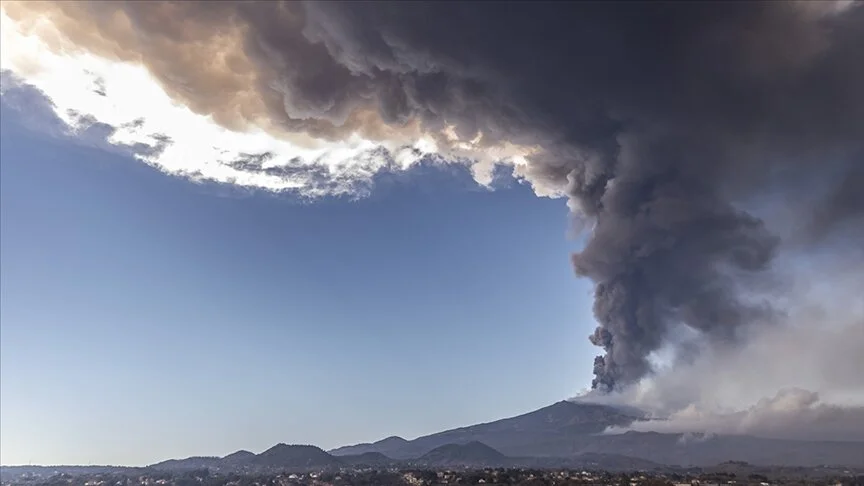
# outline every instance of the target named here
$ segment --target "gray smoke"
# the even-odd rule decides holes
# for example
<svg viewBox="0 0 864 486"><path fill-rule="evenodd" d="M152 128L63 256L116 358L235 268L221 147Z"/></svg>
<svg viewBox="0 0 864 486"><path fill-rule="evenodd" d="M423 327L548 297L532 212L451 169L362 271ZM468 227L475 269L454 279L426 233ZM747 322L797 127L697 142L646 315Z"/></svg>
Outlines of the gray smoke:
<svg viewBox="0 0 864 486"><path fill-rule="evenodd" d="M400 2L220 3L95 2L88 4L61 2L48 6L14 8L49 12L53 21L75 42L98 53L145 64L174 97L231 128L260 123L275 133L304 132L333 139L355 132L379 140L411 126L432 134L451 124L462 140L482 135L482 145L505 141L539 148L517 172L543 194L566 192L575 211L594 224L586 247L572 257L575 271L595 282L597 328L590 340L606 352L596 359L594 387L606 391L634 383L651 372L650 356L670 340L675 329L694 329L707 343L735 343L743 329L772 321L778 313L761 298L780 242L747 205L759 196L796 199L801 188L823 195L803 207L797 236L813 245L840 230L861 235L863 209L860 186L864 153L864 9L854 4L823 2L638 2L510 3L496 7L476 2ZM120 10L130 19L132 31L110 20ZM214 45L230 53L218 58Z"/></svg>
<svg viewBox="0 0 864 486"><path fill-rule="evenodd" d="M572 258L577 273L596 282L594 311L599 325L590 340L607 352L595 360L593 387L608 391L637 381L651 371L649 356L666 343L672 330L684 324L712 343L734 343L739 328L772 321L776 311L758 297L780 242L760 219L735 204L770 187L780 197L794 197L794 181L805 177L815 190L824 184L826 196L810 209L815 224L806 229L815 241L864 214L855 179L859 180L864 149L864 13L857 5L838 12L829 4L758 3L736 4L640 4L512 5L493 14L479 5L383 5L327 3L310 5L313 29L333 54L348 64L419 76L409 85L420 86L425 68L442 79L435 92L406 90L409 99L421 100L423 120L447 119L471 133L478 128L498 136L529 136L545 150L532 159L528 172L533 183L565 188L576 208L595 222L586 247ZM479 104L466 105L465 80L479 80L470 98Z"/></svg>

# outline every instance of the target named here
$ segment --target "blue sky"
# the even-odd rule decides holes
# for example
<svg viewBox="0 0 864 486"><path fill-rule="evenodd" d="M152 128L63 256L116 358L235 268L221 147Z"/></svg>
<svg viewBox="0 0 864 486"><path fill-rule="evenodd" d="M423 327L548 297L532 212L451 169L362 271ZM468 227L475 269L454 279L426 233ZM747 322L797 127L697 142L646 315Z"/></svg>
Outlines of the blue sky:
<svg viewBox="0 0 864 486"><path fill-rule="evenodd" d="M171 457L222 454L243 448L258 452L278 442L313 443L326 448L398 434L406 438L528 411L575 394L589 383L591 358L596 351L585 338L592 330L590 283L574 277L567 259L578 243L568 236L569 218L564 201L536 197L528 188L514 184L494 192L481 189L461 170L420 168L379 181L370 197L357 201L329 199L306 205L288 196L195 183L161 173L135 160L22 128L18 113L4 107L2 133L2 284L0 358L0 455L3 463L84 463L143 464Z"/></svg>

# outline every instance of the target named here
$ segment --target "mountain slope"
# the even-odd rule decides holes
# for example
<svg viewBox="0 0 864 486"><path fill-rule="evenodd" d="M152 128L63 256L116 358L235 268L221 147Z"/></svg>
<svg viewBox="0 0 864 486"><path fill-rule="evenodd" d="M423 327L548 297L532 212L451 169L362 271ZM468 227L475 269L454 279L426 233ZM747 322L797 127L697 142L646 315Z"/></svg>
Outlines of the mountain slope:
<svg viewBox="0 0 864 486"><path fill-rule="evenodd" d="M480 442L474 441L466 444L447 444L436 448L428 452L418 459L418 462L436 466L449 466L453 465L468 466L500 466L508 463L510 459L498 451Z"/></svg>
<svg viewBox="0 0 864 486"><path fill-rule="evenodd" d="M363 443L349 446L345 446L329 451L329 453L335 456L358 455L373 452L380 453L392 457L391 454L400 450L408 445L409 441L401 437L395 436L391 436L373 443Z"/></svg>
<svg viewBox="0 0 864 486"><path fill-rule="evenodd" d="M256 456L255 454L249 451L244 450L240 450L222 458L222 462L226 464L245 464L253 461Z"/></svg>
<svg viewBox="0 0 864 486"><path fill-rule="evenodd" d="M369 466L380 466L395 463L392 459L382 453L376 452L366 452L366 453L355 455L347 455L339 456L339 461L346 465Z"/></svg>
<svg viewBox="0 0 864 486"><path fill-rule="evenodd" d="M841 465L864 467L864 442L824 442L769 439L749 436L685 436L681 434L642 433L602 434L610 426L625 426L642 418L638 412L609 406L563 401L526 414L487 423L445 431L408 441L400 438L389 438L375 443L344 447L331 451L335 455L381 452L397 460L414 459L448 444L482 443L510 458L533 458L540 463L555 463L559 460L571 461L577 458L603 457L607 461L619 456L667 465L708 466L732 460L764 465Z"/></svg>
<svg viewBox="0 0 864 486"><path fill-rule="evenodd" d="M475 441L485 444L509 456L553 455L557 448L553 447L544 453L531 453L538 448L542 451L546 442L557 442L572 437L603 432L609 426L625 426L638 419L610 406L563 401L525 414L492 422L454 429L403 442L387 439L375 443L344 447L330 451L335 455L357 454L365 452L380 452L397 459L416 458L438 447L448 444L463 444Z"/></svg>
<svg viewBox="0 0 864 486"><path fill-rule="evenodd" d="M190 457L182 459L173 459L154 464L150 467L161 470L175 472L196 470L199 469L210 469L218 467L221 463L222 459L218 457Z"/></svg>

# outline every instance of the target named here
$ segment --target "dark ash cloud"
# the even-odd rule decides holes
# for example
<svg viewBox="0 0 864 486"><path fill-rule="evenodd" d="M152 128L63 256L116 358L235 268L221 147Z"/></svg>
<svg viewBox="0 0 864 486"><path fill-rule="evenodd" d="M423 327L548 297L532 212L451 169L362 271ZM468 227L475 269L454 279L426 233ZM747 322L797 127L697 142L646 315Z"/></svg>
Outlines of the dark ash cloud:
<svg viewBox="0 0 864 486"><path fill-rule="evenodd" d="M708 343L735 343L743 329L774 320L778 313L760 298L780 242L757 215L746 211L742 203L770 187L777 197L795 198L794 188L777 182L793 173L818 188L833 184L809 211L815 223L802 226L805 239L817 242L843 228L861 227L863 210L859 189L864 152L864 8L824 2L641 2L508 3L494 8L480 2L216 2L101 2L30 6L26 3L5 7L15 18L46 14L74 42L99 54L146 65L173 97L231 129L256 124L282 137L295 131L333 139L357 132L371 140L406 139L427 133L444 149L455 146L445 130L449 125L460 140L477 139L480 148L506 142L538 148L518 172L541 194L566 193L573 208L594 223L587 246L573 257L574 269L596 283L595 312L599 326L590 339L606 352L595 361L595 388L608 391L635 383L651 372L650 355L666 344L681 324L694 330ZM237 162L252 171L269 170L251 160Z"/></svg>
<svg viewBox="0 0 864 486"><path fill-rule="evenodd" d="M858 60L864 51L864 11L856 6L840 13L791 3L697 4L674 3L538 5L514 4L493 13L479 4L369 5L326 2L307 6L317 36L337 59L361 72L406 72L425 80L429 71L447 80L423 92L421 117L457 120L460 126L543 146L526 171L533 184L564 188L577 207L595 221L587 247L573 257L575 270L596 282L595 314L600 324L590 339L607 352L595 361L595 387L606 390L636 382L650 372L649 356L667 342L672 328L683 322L711 342L734 342L739 328L773 320L776 312L765 302L749 297L761 289L761 276L770 270L779 241L759 218L741 209L735 202L760 191L761 186L786 170L806 173L816 185L837 177L845 181L819 205L821 226L810 231L816 239L863 214L855 191L843 190L864 162L864 69ZM472 99L478 109L465 112L460 81L477 82Z"/></svg>

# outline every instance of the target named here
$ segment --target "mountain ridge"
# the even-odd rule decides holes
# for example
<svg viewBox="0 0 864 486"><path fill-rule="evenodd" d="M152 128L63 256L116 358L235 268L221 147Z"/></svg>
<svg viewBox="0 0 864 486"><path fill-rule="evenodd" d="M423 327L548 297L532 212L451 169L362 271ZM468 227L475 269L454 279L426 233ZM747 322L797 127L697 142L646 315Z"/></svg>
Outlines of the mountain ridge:
<svg viewBox="0 0 864 486"><path fill-rule="evenodd" d="M521 446L532 444L543 437L551 435L577 435L603 432L610 426L625 426L642 418L626 414L616 407L590 403L579 403L563 400L545 407L508 418L472 425L460 427L416 438L394 446L381 444L388 439L376 442L345 446L327 451L336 456L369 452L380 452L396 459L406 459L419 456L439 446L452 443L465 443L477 440L508 455L527 455L518 450L507 451L514 448L514 442Z"/></svg>
<svg viewBox="0 0 864 486"><path fill-rule="evenodd" d="M408 440L398 436L390 436L375 442L342 447L327 451L313 445L291 445L280 443L258 454L243 449L222 457L201 456L163 461L146 467L150 469L185 471L200 469L227 471L324 469L351 466L369 467L419 465L442 467L457 465L552 467L590 467L613 469L683 466L708 467L730 461L743 461L754 465L787 466L839 465L864 468L864 442L797 441L738 435L682 434L631 431L613 434L604 433L611 426L623 426L645 418L611 406L562 401L534 411L494 421L452 429Z"/></svg>
<svg viewBox="0 0 864 486"><path fill-rule="evenodd" d="M830 464L864 467L864 442L797 441L740 435L681 434L631 431L615 434L604 433L610 427L625 427L636 421L646 420L645 415L636 410L592 403L564 400L534 411L494 421L451 429L409 440L391 441L387 440L341 447L328 451L335 456L373 452L379 452L397 460L409 460L421 457L430 451L447 444L464 444L476 441L484 444L511 458L546 458L553 462L559 459L570 460L579 456L602 454L608 459L616 455L667 465L708 466L731 460L770 465L815 465Z"/></svg>
<svg viewBox="0 0 864 486"><path fill-rule="evenodd" d="M512 460L500 452L489 446L478 441L473 441L466 444L448 444L440 446L428 452L417 459L418 462L439 466L492 466L510 463Z"/></svg>

